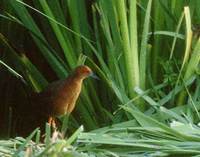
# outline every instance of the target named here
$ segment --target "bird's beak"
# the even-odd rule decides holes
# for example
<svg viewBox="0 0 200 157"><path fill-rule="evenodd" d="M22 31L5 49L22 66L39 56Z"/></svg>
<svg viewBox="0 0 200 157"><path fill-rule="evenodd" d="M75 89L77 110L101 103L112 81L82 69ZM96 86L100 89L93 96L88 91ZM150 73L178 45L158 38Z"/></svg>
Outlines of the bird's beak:
<svg viewBox="0 0 200 157"><path fill-rule="evenodd" d="M99 80L101 79L96 75L96 74L92 72L92 73L88 76L93 78Z"/></svg>

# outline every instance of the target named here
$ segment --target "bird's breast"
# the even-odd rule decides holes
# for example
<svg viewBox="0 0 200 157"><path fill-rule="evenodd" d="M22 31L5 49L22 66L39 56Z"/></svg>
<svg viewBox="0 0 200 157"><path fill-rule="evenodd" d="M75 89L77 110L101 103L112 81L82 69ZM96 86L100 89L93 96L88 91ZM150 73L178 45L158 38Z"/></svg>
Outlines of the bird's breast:
<svg viewBox="0 0 200 157"><path fill-rule="evenodd" d="M82 82L71 82L71 84L65 86L57 93L59 93L56 97L55 101L54 102L54 115L58 116L61 115L72 112L75 106L77 100L80 94L81 90Z"/></svg>

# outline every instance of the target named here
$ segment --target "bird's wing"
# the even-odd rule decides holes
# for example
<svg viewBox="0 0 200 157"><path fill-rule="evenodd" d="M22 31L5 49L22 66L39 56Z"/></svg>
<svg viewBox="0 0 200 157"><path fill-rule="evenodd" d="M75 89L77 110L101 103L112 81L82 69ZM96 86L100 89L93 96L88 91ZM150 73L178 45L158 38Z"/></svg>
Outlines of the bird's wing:
<svg viewBox="0 0 200 157"><path fill-rule="evenodd" d="M47 114L52 110L54 103L53 105L55 98L56 100L57 95L62 87L63 87L64 81L65 80L58 80L60 81L56 81L48 85L44 90L39 93L36 93L31 96L31 102L33 103L33 107L36 108L37 106L37 108L42 111L38 111L40 112L46 112Z"/></svg>

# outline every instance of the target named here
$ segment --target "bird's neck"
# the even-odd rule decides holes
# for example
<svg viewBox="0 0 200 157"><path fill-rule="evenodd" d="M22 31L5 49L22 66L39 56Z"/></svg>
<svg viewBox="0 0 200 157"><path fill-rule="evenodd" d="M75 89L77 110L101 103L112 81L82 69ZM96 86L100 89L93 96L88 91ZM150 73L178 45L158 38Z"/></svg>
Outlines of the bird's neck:
<svg viewBox="0 0 200 157"><path fill-rule="evenodd" d="M86 77L83 75L76 73L75 73L72 75L70 76L74 79L72 80L79 81L83 81Z"/></svg>
<svg viewBox="0 0 200 157"><path fill-rule="evenodd" d="M76 76L72 76L72 81L78 82L83 83L81 82L85 79L81 76L77 75Z"/></svg>
<svg viewBox="0 0 200 157"><path fill-rule="evenodd" d="M67 79L65 81L66 85L67 84L71 83L69 84L77 84L75 85L79 84L82 84L84 78L79 76L73 75L72 75Z"/></svg>

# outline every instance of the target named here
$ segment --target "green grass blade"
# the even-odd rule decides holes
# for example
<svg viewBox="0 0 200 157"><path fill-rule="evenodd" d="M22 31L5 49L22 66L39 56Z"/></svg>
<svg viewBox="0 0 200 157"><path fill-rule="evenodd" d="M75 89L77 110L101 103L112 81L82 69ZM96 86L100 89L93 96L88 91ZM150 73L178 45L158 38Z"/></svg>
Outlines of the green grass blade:
<svg viewBox="0 0 200 157"><path fill-rule="evenodd" d="M147 52L148 38L148 34L150 22L150 17L151 13L150 15L151 10L152 0L149 0L148 3L146 12L145 17L143 30L142 37L140 53L140 85L143 90L146 88L146 74L147 70L146 72L147 65L146 64L147 60L146 56L147 58Z"/></svg>

